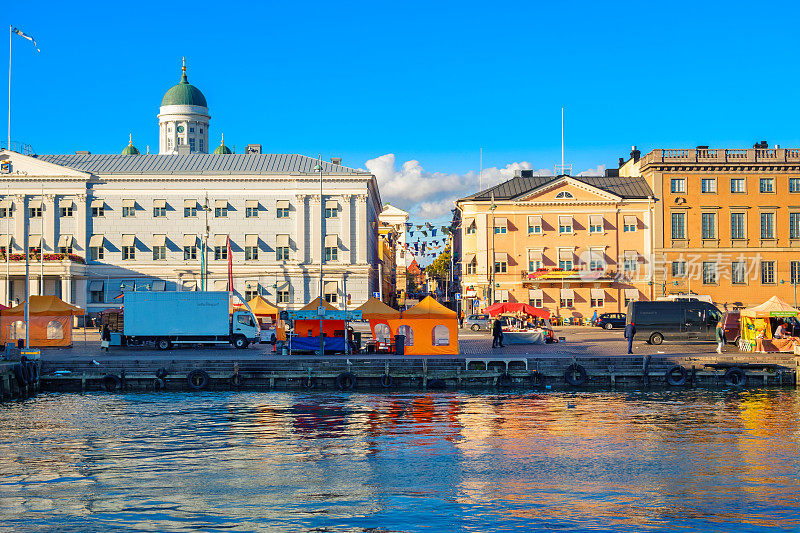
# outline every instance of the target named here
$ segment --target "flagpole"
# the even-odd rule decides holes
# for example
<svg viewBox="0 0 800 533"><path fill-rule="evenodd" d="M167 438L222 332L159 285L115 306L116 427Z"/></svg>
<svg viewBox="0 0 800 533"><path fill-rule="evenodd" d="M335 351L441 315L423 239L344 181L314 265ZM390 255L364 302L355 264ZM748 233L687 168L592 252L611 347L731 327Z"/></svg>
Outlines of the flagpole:
<svg viewBox="0 0 800 533"><path fill-rule="evenodd" d="M12 56L12 27L10 24L9 29L9 63L8 86L8 104L7 141L7 149L11 151L11 78Z"/></svg>

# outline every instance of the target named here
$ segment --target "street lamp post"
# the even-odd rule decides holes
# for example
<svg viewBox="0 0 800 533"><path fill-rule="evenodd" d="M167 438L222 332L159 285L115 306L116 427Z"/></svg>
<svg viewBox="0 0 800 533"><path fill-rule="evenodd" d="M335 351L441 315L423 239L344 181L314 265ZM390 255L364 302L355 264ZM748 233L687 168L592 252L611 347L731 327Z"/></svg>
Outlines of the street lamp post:
<svg viewBox="0 0 800 533"><path fill-rule="evenodd" d="M314 169L315 172L319 172L320 179L319 183L320 187L320 243L321 247L320 251L319 272L319 292L320 306L322 306L323 298L323 265L325 250L325 224L324 226L325 210L323 196L323 168L321 164L321 154L319 154L318 162ZM320 328L319 332L320 340L320 357L324 356L323 318L323 315L320 314Z"/></svg>

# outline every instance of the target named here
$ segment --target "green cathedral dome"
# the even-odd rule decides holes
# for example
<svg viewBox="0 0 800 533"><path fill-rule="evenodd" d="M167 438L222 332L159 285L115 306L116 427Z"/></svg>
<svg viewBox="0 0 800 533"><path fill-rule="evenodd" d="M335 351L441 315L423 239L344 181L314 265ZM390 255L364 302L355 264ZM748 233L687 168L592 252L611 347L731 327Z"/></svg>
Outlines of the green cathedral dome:
<svg viewBox="0 0 800 533"><path fill-rule="evenodd" d="M188 83L185 64L185 59L182 69L181 81L176 85L170 88L165 94L162 100L161 106L176 105L190 105L208 107L206 100L202 92L196 87Z"/></svg>
<svg viewBox="0 0 800 533"><path fill-rule="evenodd" d="M225 145L224 144L224 134L221 139L221 142L219 146L214 150L213 154L231 154L233 153L230 148L229 148Z"/></svg>
<svg viewBox="0 0 800 533"><path fill-rule="evenodd" d="M129 144L122 150L121 154L124 155L139 155L140 153L138 149L134 146L132 144L132 136L133 135L129 136Z"/></svg>

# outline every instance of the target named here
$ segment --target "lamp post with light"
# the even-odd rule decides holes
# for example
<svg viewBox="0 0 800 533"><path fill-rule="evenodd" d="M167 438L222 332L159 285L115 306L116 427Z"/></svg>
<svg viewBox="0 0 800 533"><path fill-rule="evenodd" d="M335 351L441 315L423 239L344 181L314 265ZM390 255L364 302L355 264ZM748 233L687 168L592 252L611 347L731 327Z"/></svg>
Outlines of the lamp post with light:
<svg viewBox="0 0 800 533"><path fill-rule="evenodd" d="M314 171L319 173L320 179L319 183L320 187L320 243L321 247L320 251L319 272L319 291L320 307L323 307L323 265L325 250L325 229L324 220L325 214L323 196L323 168L321 164L321 154L319 154L318 162L315 166ZM320 327L319 331L320 341L320 357L324 356L323 316L318 310L320 321Z"/></svg>

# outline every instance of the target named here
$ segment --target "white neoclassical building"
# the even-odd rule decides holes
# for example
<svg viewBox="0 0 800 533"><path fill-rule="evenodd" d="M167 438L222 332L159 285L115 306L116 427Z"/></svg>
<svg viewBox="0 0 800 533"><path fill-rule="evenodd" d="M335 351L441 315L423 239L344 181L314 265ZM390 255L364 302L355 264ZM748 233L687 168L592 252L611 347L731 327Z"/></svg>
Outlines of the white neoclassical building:
<svg viewBox="0 0 800 533"><path fill-rule="evenodd" d="M351 305L361 305L377 287L377 221L382 207L376 179L371 173L295 154L234 154L222 144L213 154L203 153L208 141L208 115L204 97L196 88L174 96L172 87L164 98L159 116L161 154L140 154L131 142L121 154L26 155L6 150L0 151L0 255L0 303L24 300L24 243L27 236L31 260L29 282L30 294L54 294L93 313L119 304L122 290L200 290L204 252L209 290L227 290L229 239L235 289L247 298L260 294L288 308L298 308L320 295L320 262L322 266L322 297L342 308L349 293Z"/></svg>

